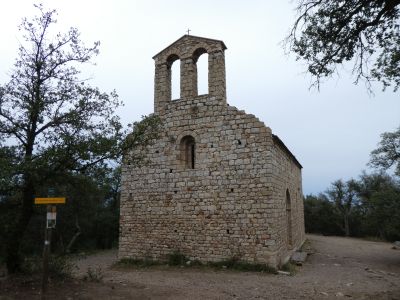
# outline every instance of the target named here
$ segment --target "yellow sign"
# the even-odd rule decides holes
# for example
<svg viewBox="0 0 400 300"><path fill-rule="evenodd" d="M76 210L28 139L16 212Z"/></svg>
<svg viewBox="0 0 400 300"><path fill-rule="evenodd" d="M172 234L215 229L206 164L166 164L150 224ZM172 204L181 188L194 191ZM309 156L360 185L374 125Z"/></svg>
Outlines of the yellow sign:
<svg viewBox="0 0 400 300"><path fill-rule="evenodd" d="M65 204L66 198L64 197L49 197L45 198L35 198L35 204Z"/></svg>

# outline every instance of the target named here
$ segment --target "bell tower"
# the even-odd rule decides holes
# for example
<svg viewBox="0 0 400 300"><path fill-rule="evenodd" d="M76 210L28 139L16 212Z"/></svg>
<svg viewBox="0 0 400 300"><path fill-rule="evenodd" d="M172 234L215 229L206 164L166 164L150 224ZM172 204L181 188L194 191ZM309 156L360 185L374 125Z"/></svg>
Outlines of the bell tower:
<svg viewBox="0 0 400 300"><path fill-rule="evenodd" d="M188 100L198 96L197 61L202 54L208 53L208 92L209 97L216 97L222 104L226 104L226 86L225 63L224 51L227 49L225 45L222 41L188 35L184 35L179 39L153 57L155 61L154 103L154 111L159 115L165 114L167 105L171 100L171 66L176 60L180 60L180 98L176 100Z"/></svg>

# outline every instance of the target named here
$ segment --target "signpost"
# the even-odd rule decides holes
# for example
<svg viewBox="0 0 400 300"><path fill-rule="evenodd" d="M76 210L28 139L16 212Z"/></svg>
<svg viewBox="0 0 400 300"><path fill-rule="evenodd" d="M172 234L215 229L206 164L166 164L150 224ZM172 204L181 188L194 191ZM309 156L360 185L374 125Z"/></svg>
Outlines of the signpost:
<svg viewBox="0 0 400 300"><path fill-rule="evenodd" d="M43 254L43 273L41 291L41 298L44 299L47 288L48 276L48 267L50 248L52 230L56 225L56 206L53 204L65 204L67 198L63 197L54 197L55 192L54 188L48 188L48 198L35 198L35 204L42 205L47 205L46 221L45 236Z"/></svg>
<svg viewBox="0 0 400 300"><path fill-rule="evenodd" d="M46 198L35 198L35 204L65 204L65 199L67 198L61 197L48 197Z"/></svg>

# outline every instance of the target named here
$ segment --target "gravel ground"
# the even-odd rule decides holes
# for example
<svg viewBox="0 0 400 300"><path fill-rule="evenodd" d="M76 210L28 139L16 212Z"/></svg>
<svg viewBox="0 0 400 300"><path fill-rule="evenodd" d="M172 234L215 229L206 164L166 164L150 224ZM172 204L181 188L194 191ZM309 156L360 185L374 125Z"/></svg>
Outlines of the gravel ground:
<svg viewBox="0 0 400 300"><path fill-rule="evenodd" d="M176 268L168 267L155 267L144 269L135 269L123 270L110 267L116 259L116 251L110 251L91 256L78 262L77 276L84 276L89 266L94 270L100 267L104 276L103 281L103 286L109 289L107 297L118 299L334 299L338 298L369 299L400 299L400 250L393 250L390 243L374 242L350 238L307 235L308 243L311 253L303 266L298 268L295 276L276 275L248 272L226 271L215 271L208 269ZM90 288L83 296L93 299L99 299L91 294L94 291Z"/></svg>
<svg viewBox="0 0 400 300"><path fill-rule="evenodd" d="M207 268L182 268L162 266L146 268L117 268L112 266L117 259L116 251L106 251L80 258L75 261L76 265L74 272L75 279L61 284L51 283L47 299L202 299L358 299L400 299L400 250L393 250L391 244L350 238L307 235L307 247L310 253L303 266L298 267L294 276L276 275L251 272L243 272L223 270L217 271ZM28 284L24 287L12 288L4 283L0 285L0 300L11 299L39 299L38 286L34 284ZM103 276L101 282L81 281L83 277L88 275L89 267L94 274Z"/></svg>

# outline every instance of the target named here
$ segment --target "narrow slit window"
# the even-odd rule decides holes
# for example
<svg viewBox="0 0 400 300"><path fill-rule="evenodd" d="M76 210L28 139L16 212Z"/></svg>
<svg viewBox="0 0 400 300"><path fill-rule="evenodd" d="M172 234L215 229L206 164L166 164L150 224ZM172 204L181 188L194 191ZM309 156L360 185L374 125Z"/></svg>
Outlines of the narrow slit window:
<svg viewBox="0 0 400 300"><path fill-rule="evenodd" d="M194 169L195 159L195 147L194 143L190 145L190 154L189 152L191 163L191 168Z"/></svg>
<svg viewBox="0 0 400 300"><path fill-rule="evenodd" d="M291 199L290 194L288 188L286 191L286 208L287 226L287 243L289 248L293 247L292 246L292 223L291 204Z"/></svg>
<svg viewBox="0 0 400 300"><path fill-rule="evenodd" d="M186 136L184 137L183 137L180 144L181 152L181 159L186 169L194 169L195 167L195 158L196 160L195 153L195 139L191 136Z"/></svg>

